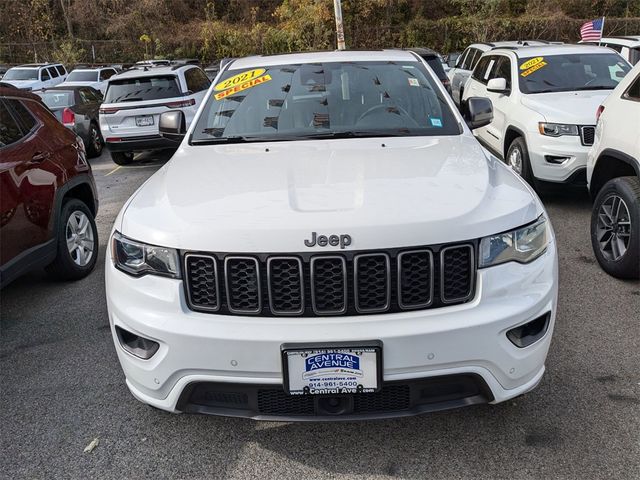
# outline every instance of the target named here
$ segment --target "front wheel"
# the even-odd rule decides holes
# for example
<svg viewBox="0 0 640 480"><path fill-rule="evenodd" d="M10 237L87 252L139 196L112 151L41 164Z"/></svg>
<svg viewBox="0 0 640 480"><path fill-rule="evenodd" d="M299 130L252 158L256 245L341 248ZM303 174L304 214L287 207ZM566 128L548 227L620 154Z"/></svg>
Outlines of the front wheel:
<svg viewBox="0 0 640 480"><path fill-rule="evenodd" d="M591 237L594 253L603 270L614 277L625 279L640 279L640 180L636 177L618 177L606 183L597 195L593 206L591 222Z"/></svg>
<svg viewBox="0 0 640 480"><path fill-rule="evenodd" d="M56 234L57 248L57 255L55 259L46 269L53 277L63 280L76 280L87 276L93 269L96 263L98 252L98 237L96 225L93 215L85 203L77 199L68 199L63 205Z"/></svg>
<svg viewBox="0 0 640 480"><path fill-rule="evenodd" d="M505 160L506 164L511 167L513 171L517 173L526 181L531 185L534 186L534 178L532 173L528 150L525 142L522 137L516 137L509 146Z"/></svg>
<svg viewBox="0 0 640 480"><path fill-rule="evenodd" d="M134 156L133 152L111 152L111 157L114 162L115 163L119 165L125 165L130 164L133 160Z"/></svg>

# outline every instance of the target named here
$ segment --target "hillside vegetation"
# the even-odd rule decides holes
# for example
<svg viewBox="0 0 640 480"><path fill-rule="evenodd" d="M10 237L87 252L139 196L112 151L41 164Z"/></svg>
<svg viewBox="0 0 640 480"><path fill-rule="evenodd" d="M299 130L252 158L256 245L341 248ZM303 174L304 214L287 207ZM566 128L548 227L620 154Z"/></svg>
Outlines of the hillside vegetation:
<svg viewBox="0 0 640 480"><path fill-rule="evenodd" d="M61 61L70 64L82 62L129 62L152 57L165 58L194 57L209 62L223 57L335 48L333 5L332 0L82 0L0 0L0 62ZM367 48L428 46L444 52L460 50L470 42L511 39L539 39L577 41L580 25L586 20L606 15L605 35L640 34L640 0L342 0L347 44L349 48Z"/></svg>

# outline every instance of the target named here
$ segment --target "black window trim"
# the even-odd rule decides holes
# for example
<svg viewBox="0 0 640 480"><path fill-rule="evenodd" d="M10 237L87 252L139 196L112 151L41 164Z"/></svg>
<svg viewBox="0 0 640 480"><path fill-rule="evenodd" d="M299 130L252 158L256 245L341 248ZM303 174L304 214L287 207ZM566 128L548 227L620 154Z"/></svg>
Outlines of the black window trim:
<svg viewBox="0 0 640 480"><path fill-rule="evenodd" d="M637 87L640 92L640 74L636 76L636 77L627 88L623 94L622 93L621 99L629 101L638 102L640 102L640 94L638 97L632 96L629 93L632 89Z"/></svg>
<svg viewBox="0 0 640 480"><path fill-rule="evenodd" d="M34 120L34 124L32 128L26 131L26 128L18 116L17 113L13 107L7 100L14 100L21 103L24 101L31 101L35 102L35 100L19 97L5 96L0 99L0 101L5 107L21 133L21 137L14 142L3 146L0 145L0 149L11 147L33 136L42 125L41 120L36 116L34 116L30 109L24 105L23 106L28 113Z"/></svg>

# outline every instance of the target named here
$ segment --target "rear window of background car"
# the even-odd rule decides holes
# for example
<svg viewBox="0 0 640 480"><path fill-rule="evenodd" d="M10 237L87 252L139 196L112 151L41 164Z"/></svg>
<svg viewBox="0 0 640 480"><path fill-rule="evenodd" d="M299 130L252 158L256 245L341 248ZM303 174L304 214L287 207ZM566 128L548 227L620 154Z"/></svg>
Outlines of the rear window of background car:
<svg viewBox="0 0 640 480"><path fill-rule="evenodd" d="M136 78L131 78L115 80L111 80L105 96L104 103L110 103L128 102L161 99L183 96L179 87L176 76L169 75L152 77L148 76Z"/></svg>
<svg viewBox="0 0 640 480"><path fill-rule="evenodd" d="M37 94L40 96L47 107L53 109L72 106L75 102L74 95L74 91L64 91L48 90L50 91L40 92Z"/></svg>

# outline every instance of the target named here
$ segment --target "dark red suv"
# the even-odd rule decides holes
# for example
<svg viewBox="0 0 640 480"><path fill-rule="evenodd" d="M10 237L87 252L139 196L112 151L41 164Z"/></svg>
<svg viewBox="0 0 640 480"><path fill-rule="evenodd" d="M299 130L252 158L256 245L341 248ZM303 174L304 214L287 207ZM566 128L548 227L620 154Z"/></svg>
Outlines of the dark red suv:
<svg viewBox="0 0 640 480"><path fill-rule="evenodd" d="M35 268L44 267L58 279L79 279L89 274L95 266L98 250L98 237L94 219L98 209L98 202L95 185L82 140L58 121L37 96L17 89L0 87L0 287L4 286L20 275Z"/></svg>

